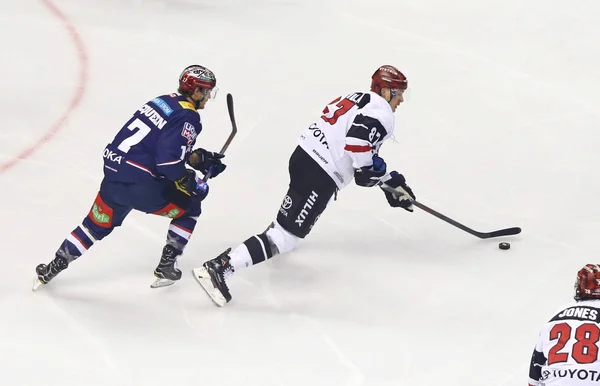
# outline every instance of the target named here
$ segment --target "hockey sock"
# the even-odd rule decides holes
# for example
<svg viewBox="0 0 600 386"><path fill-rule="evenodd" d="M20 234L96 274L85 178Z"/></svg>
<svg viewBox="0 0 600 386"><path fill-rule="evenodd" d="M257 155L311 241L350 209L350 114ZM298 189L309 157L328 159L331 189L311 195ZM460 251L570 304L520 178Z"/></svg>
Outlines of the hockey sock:
<svg viewBox="0 0 600 386"><path fill-rule="evenodd" d="M68 263L70 263L78 258L82 255L93 245L96 240L85 226L80 225L71 232L63 242L55 254L65 257Z"/></svg>
<svg viewBox="0 0 600 386"><path fill-rule="evenodd" d="M167 244L172 246L181 253L189 241L197 222L197 217L184 217L172 220L169 227L167 237Z"/></svg>
<svg viewBox="0 0 600 386"><path fill-rule="evenodd" d="M271 244L266 234L263 233L249 238L242 244L237 247L234 251L230 253L230 263L234 268L235 270L257 264L271 258L273 255Z"/></svg>

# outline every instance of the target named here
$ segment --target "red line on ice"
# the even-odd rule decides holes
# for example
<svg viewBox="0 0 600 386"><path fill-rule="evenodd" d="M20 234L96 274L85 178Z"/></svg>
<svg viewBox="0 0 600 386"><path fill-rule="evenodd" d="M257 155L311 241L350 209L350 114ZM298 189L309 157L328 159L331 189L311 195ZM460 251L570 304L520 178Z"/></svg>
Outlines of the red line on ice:
<svg viewBox="0 0 600 386"><path fill-rule="evenodd" d="M33 155L37 148L45 144L53 139L59 131L63 129L70 115L80 104L86 88L88 75L88 59L83 41L78 31L63 12L55 6L51 0L40 0L62 24L66 29L75 47L77 53L80 66L76 91L63 115L51 126L46 133L32 145L21 151L18 155L7 161L0 163L0 175L13 167L21 161Z"/></svg>

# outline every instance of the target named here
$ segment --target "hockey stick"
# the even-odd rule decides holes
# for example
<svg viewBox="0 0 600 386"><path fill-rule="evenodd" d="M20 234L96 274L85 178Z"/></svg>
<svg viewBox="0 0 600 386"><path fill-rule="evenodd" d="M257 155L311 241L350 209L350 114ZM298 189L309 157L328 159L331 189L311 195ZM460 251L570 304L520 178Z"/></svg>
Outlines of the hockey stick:
<svg viewBox="0 0 600 386"><path fill-rule="evenodd" d="M412 200L413 205L438 218L456 227L481 239L485 239L504 236L515 235L521 233L521 227L516 227L502 229L490 232L482 232L476 231L446 216L423 204L415 200ZM391 193L397 193L394 189L381 182L380 187L385 190Z"/></svg>
<svg viewBox="0 0 600 386"><path fill-rule="evenodd" d="M232 95L228 93L227 96L227 106L232 128L231 134L229 136L220 151L223 155L231 143L237 132L237 127L235 119L234 110L233 99ZM208 181L212 174L212 168L210 168L204 178L205 181Z"/></svg>

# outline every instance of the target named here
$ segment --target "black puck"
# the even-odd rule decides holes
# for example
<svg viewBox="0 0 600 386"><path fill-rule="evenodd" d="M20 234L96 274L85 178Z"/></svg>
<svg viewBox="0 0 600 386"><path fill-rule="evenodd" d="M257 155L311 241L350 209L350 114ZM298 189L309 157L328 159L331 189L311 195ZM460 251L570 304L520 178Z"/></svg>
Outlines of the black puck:
<svg viewBox="0 0 600 386"><path fill-rule="evenodd" d="M503 250L507 250L510 249L510 244L506 242L503 242L499 243L499 248Z"/></svg>

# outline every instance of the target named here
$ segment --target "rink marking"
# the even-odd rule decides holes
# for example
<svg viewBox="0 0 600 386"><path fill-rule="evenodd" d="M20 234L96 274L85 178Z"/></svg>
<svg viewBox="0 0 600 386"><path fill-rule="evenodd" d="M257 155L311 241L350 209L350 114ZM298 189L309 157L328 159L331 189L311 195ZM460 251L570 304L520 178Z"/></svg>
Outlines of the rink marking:
<svg viewBox="0 0 600 386"><path fill-rule="evenodd" d="M16 156L11 158L7 161L0 163L0 174L4 173L16 165L21 161L33 155L37 149L52 140L65 126L69 117L75 109L79 106L84 95L87 84L88 76L88 58L83 40L75 27L64 13L55 6L51 0L40 0L60 22L67 31L75 47L80 65L78 84L74 95L66 110L63 114L48 130L45 135L38 139L34 144L23 150Z"/></svg>

